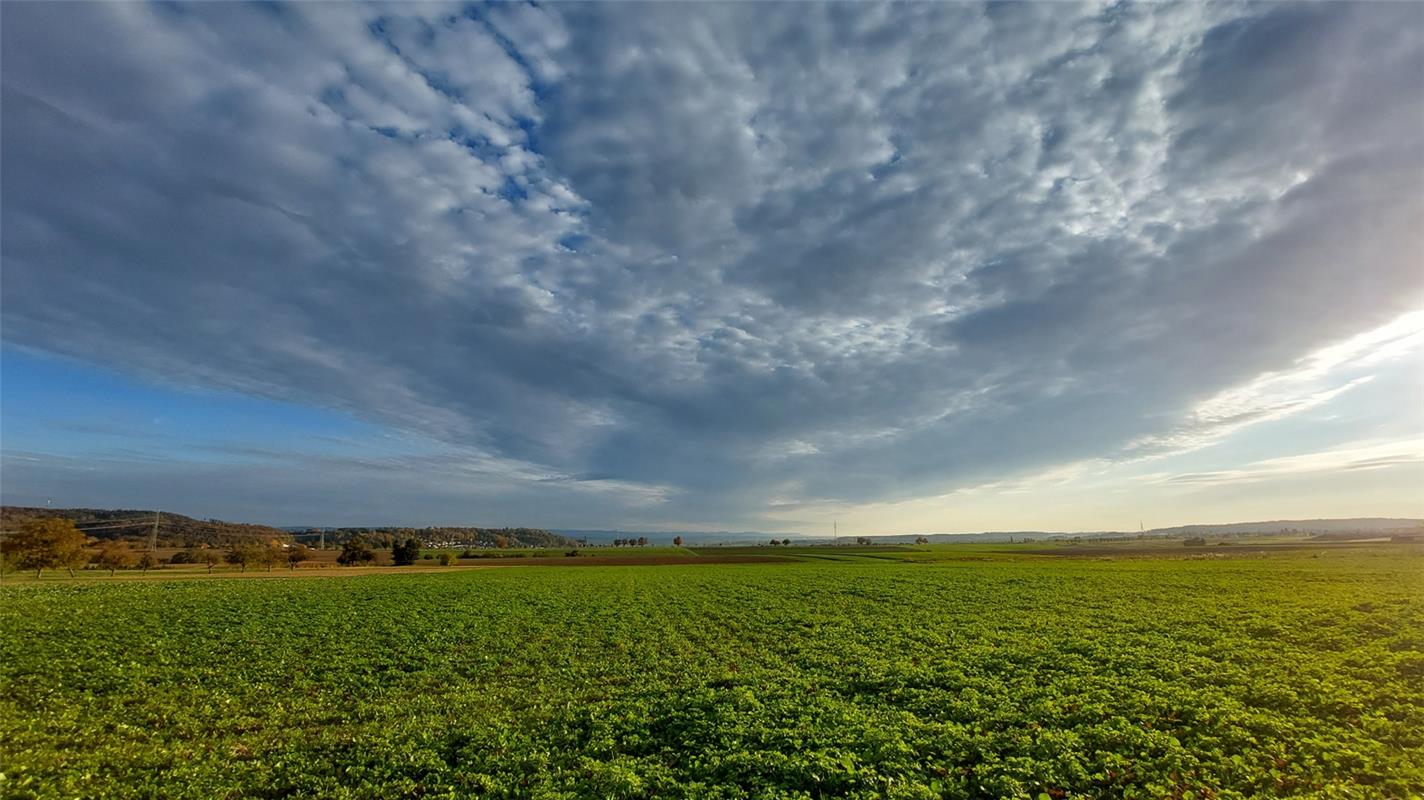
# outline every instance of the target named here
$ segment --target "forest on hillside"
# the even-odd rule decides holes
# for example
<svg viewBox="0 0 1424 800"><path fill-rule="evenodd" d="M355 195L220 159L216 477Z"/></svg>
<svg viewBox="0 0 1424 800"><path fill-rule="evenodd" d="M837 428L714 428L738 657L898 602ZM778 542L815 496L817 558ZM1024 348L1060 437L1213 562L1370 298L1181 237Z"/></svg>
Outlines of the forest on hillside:
<svg viewBox="0 0 1424 800"><path fill-rule="evenodd" d="M148 541L157 527L157 542L160 547L177 547L224 546L239 542L264 541L289 542L292 538L290 532L272 526L230 522L214 519L203 520L177 514L152 510L136 509L46 508L16 506L2 506L0 510L0 524L6 530L17 529L33 518L56 517L70 520L87 536L100 540Z"/></svg>

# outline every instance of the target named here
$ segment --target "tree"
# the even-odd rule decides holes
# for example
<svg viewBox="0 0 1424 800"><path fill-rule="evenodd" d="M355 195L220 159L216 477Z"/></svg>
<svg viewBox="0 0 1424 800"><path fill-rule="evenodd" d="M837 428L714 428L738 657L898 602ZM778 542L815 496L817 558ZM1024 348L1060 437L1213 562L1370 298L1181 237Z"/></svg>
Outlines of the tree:
<svg viewBox="0 0 1424 800"><path fill-rule="evenodd" d="M211 574L214 566L221 562L222 558L215 550L209 549L205 549L202 553L200 558L202 563L206 565L209 574Z"/></svg>
<svg viewBox="0 0 1424 800"><path fill-rule="evenodd" d="M915 542L916 545L925 545L929 544L929 539L922 535L916 537ZM1012 541L1012 538L1009 540Z"/></svg>
<svg viewBox="0 0 1424 800"><path fill-rule="evenodd" d="M420 556L421 544L418 539L411 537L402 542L395 545L392 550L392 561L397 566L404 566L413 565Z"/></svg>
<svg viewBox="0 0 1424 800"><path fill-rule="evenodd" d="M190 549L185 549L173 554L168 560L168 563L176 565L181 564L187 564L196 563L196 554Z"/></svg>
<svg viewBox="0 0 1424 800"><path fill-rule="evenodd" d="M95 562L101 567L109 569L111 576L115 575L116 569L127 568L133 564L133 555L128 545L122 541L110 540L102 546Z"/></svg>
<svg viewBox="0 0 1424 800"><path fill-rule="evenodd" d="M247 566L258 562L261 556L258 548L249 543L233 543L223 558L227 563L239 566L241 571L245 572Z"/></svg>
<svg viewBox="0 0 1424 800"><path fill-rule="evenodd" d="M74 567L81 567L88 562L88 554L84 551L88 540L74 525L72 521L56 517L42 517L28 520L17 534L5 540L3 553L20 569L35 569L37 579L45 568L66 568L72 577Z"/></svg>
<svg viewBox="0 0 1424 800"><path fill-rule="evenodd" d="M647 537L638 537L637 542L638 546L647 546L648 542Z"/></svg>
<svg viewBox="0 0 1424 800"><path fill-rule="evenodd" d="M508 537L501 534L499 534L494 536L494 542L497 549L507 549L510 545L510 541Z"/></svg>
<svg viewBox="0 0 1424 800"><path fill-rule="evenodd" d="M345 542L341 553L336 561L343 566L352 566L373 563L377 557L369 545L362 537L354 537Z"/></svg>
<svg viewBox="0 0 1424 800"><path fill-rule="evenodd" d="M683 537L677 535L673 541L674 546L681 547L683 544Z"/></svg>
<svg viewBox="0 0 1424 800"><path fill-rule="evenodd" d="M268 572L271 572L274 566L281 562L285 557L285 550L279 545L270 543L265 546L258 547L257 561L266 567Z"/></svg>
<svg viewBox="0 0 1424 800"><path fill-rule="evenodd" d="M440 553L439 562L442 566L450 566L458 564L458 555L450 552Z"/></svg>
<svg viewBox="0 0 1424 800"><path fill-rule="evenodd" d="M286 552L286 560L290 569L294 570L299 563L312 559L312 552L311 548L303 544L293 544Z"/></svg>
<svg viewBox="0 0 1424 800"><path fill-rule="evenodd" d="M76 569L83 569L91 563L91 555L87 548L91 541L88 537L83 537L82 543L68 545L61 550L61 565L65 567L72 578Z"/></svg>
<svg viewBox="0 0 1424 800"><path fill-rule="evenodd" d="M145 550L140 556L137 562L137 566L145 573L150 569L158 565L158 560L152 550Z"/></svg>

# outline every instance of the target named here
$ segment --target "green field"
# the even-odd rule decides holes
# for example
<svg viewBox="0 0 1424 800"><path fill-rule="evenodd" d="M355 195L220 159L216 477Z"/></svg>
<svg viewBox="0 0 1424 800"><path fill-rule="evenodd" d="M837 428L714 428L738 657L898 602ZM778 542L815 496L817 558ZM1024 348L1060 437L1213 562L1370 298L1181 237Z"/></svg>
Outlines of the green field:
<svg viewBox="0 0 1424 800"><path fill-rule="evenodd" d="M1262 557L1093 559L1003 557L986 550L932 558L914 550L906 563L873 554L773 564L489 568L315 579L57 580L0 587L0 795L8 797L874 797L1403 798L1424 796L1424 559L1415 548Z"/></svg>

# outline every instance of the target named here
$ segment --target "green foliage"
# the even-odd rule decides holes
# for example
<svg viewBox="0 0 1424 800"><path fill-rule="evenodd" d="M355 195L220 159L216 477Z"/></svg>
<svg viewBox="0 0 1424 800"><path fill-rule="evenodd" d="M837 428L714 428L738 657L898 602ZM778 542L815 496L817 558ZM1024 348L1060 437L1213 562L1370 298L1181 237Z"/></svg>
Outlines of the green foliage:
<svg viewBox="0 0 1424 800"><path fill-rule="evenodd" d="M397 566L406 566L413 565L419 558L421 550L421 544L418 539L411 537L402 542L395 545L392 550L392 563Z"/></svg>
<svg viewBox="0 0 1424 800"><path fill-rule="evenodd" d="M338 563L344 566L357 566L371 563L376 560L376 556L370 545L362 538L357 537L346 541L340 554L337 559Z"/></svg>
<svg viewBox="0 0 1424 800"><path fill-rule="evenodd" d="M315 580L169 580L30 582L0 589L0 797L82 797L905 798L1406 798L1424 792L1424 557L1395 555L1103 561L1076 559L900 563L870 560L741 565L489 569Z"/></svg>
<svg viewBox="0 0 1424 800"><path fill-rule="evenodd" d="M457 554L449 552L440 553L439 560L440 565L445 566L452 566L458 564L459 558Z"/></svg>

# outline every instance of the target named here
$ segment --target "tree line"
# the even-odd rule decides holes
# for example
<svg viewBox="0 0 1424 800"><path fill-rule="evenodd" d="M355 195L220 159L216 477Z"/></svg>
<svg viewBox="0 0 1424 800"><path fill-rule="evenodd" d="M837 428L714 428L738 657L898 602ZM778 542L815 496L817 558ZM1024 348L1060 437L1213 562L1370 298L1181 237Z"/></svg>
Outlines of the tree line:
<svg viewBox="0 0 1424 800"><path fill-rule="evenodd" d="M544 529L521 527L489 528L478 527L437 526L424 528L402 527L360 527L310 528L295 535L303 541L322 541L340 546L350 539L361 539L373 548L387 550L414 538L424 546L475 546L503 548L513 547L554 548L570 547L577 544L574 540Z"/></svg>
<svg viewBox="0 0 1424 800"><path fill-rule="evenodd" d="M16 531L6 534L0 542L0 555L5 567L34 572L37 578L46 570L63 569L73 576L75 571L92 565L113 574L122 569L148 570L160 565L156 553L147 548L139 550L127 541L112 539L96 542L75 526L72 520L60 517L35 517L24 520ZM269 572L281 564L291 569L314 558L315 550L302 543L289 544L272 540L233 541L224 548L189 548L173 554L167 562L171 564L194 564L206 566L209 574L221 563L236 566L244 573L250 568L264 568ZM336 563L345 566L371 565L379 560L375 549L364 537L353 537L344 542ZM413 565L421 558L423 544L418 538L408 537L390 547L392 563L397 566ZM439 557L442 565L455 564L459 557L446 552Z"/></svg>

